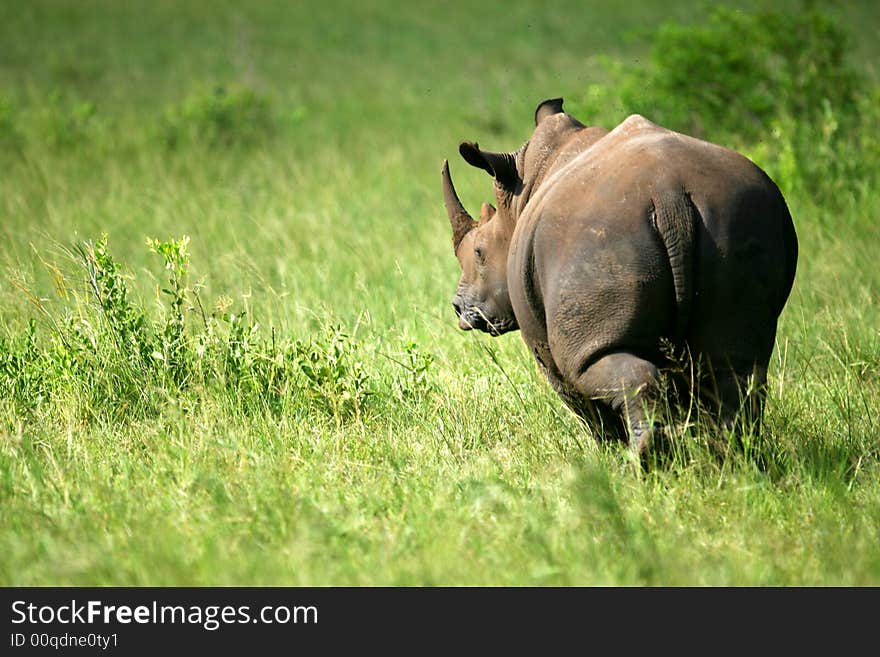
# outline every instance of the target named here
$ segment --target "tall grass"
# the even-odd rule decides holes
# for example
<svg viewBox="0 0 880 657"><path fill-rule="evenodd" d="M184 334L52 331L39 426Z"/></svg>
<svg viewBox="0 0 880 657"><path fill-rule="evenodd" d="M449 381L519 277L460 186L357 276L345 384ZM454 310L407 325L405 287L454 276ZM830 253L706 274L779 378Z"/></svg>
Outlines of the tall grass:
<svg viewBox="0 0 880 657"><path fill-rule="evenodd" d="M508 4L503 11L469 3L416 8L396 3L192 3L159 2L138 13L118 3L42 3L0 8L0 214L0 258L6 283L0 290L0 580L9 584L530 584L862 585L878 583L880 372L877 163L875 73L866 54L877 54L865 16L875 16L871 2L790 15L797 26L816 26L844 51L832 62L846 83L820 92L784 77L785 51L766 34L747 45L764 48L753 69L721 68L727 90L756 75L777 89L750 130L737 130L738 105L716 107L716 123L680 110L700 105L682 91L675 66L662 53L688 58L688 38L721 45L730 29L755 29L755 13L692 13L689 3L649 3L627 12L612 3ZM684 427L668 462L636 474L624 452L599 447L542 380L518 335L495 338L458 332L449 302L458 274L439 195L439 165L466 138L497 150L517 147L529 135L535 103L558 94L582 121L610 126L634 111L741 149L770 171L786 192L801 242L798 278L781 321L771 369L764 432L740 450L719 457L715 435L700 426ZM491 198L485 176L452 163L467 207ZM719 62L738 58L720 45Z"/></svg>

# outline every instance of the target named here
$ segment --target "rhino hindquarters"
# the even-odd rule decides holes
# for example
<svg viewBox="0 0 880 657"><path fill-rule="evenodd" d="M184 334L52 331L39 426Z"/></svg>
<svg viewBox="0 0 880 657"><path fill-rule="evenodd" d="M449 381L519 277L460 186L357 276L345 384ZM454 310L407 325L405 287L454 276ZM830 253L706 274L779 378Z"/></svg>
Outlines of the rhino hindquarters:
<svg viewBox="0 0 880 657"><path fill-rule="evenodd" d="M687 343L694 361L695 386L700 403L725 427L739 433L759 432L764 403L766 377L775 341L778 317L793 276L793 258L785 229L790 220L777 191L756 186L739 191L736 203L728 203L708 216L695 247L694 291L691 316L687 332Z"/></svg>

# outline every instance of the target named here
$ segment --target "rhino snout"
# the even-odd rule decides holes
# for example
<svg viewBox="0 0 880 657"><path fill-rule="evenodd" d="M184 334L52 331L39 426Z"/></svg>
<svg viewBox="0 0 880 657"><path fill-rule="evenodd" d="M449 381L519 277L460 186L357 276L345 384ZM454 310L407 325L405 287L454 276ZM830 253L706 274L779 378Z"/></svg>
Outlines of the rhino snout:
<svg viewBox="0 0 880 657"><path fill-rule="evenodd" d="M458 324L460 329L465 330L471 330L473 327L471 322L466 317L465 309L462 301L460 297L456 296L452 301L452 305L459 320Z"/></svg>

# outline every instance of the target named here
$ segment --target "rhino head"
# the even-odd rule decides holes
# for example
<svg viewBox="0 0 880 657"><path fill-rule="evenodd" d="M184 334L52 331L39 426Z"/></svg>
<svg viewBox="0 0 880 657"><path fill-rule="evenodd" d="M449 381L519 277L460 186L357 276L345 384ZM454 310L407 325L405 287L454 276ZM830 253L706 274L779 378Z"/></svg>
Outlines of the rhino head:
<svg viewBox="0 0 880 657"><path fill-rule="evenodd" d="M517 220L537 185L549 159L554 157L564 134L584 126L562 111L562 98L540 102L535 113L535 134L517 151L504 153L481 150L475 142L462 142L459 151L464 160L473 166L484 170L492 177L497 208L484 202L480 212L479 221L475 221L463 206L457 195L450 176L448 162L444 161L441 173L445 207L452 227L454 251L463 271L452 303L459 320L459 327L464 330L478 329L496 336L519 328L508 293L507 272L508 252Z"/></svg>
<svg viewBox="0 0 880 657"><path fill-rule="evenodd" d="M499 204L499 210L487 203L482 204L479 221L475 221L465 209L458 198L450 177L448 163L444 162L442 171L445 205L453 231L453 244L462 272L452 304L459 319L459 327L464 330L478 329L493 335L498 335L518 328L508 293L506 272L507 258L513 225L506 206ZM477 145L466 145L475 149Z"/></svg>

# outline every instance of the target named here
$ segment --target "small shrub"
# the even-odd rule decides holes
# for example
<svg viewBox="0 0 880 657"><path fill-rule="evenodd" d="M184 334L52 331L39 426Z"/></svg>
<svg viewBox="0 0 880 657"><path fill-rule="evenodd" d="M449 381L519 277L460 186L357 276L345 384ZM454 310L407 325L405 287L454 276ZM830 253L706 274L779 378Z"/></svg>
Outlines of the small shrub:
<svg viewBox="0 0 880 657"><path fill-rule="evenodd" d="M71 100L57 92L50 95L41 114L38 139L43 140L51 147L57 149L71 148L92 140L97 129L97 109L93 103L86 101Z"/></svg>
<svg viewBox="0 0 880 657"><path fill-rule="evenodd" d="M0 97L0 154L18 151L22 145L23 139L18 127L18 118L12 103L9 99Z"/></svg>
<svg viewBox="0 0 880 657"><path fill-rule="evenodd" d="M168 284L161 290L169 299L169 311L156 321L132 298L122 265L110 255L106 234L96 242L80 244L74 251L86 277L85 302L54 317L45 307L47 340L39 340L35 321L22 333L0 341L0 403L10 403L17 414L48 408L54 398L72 394L83 418L136 418L157 413L166 401L181 400L201 389L222 390L243 413L279 413L292 406L308 413L316 412L342 421L360 417L371 391L359 344L341 327L331 325L307 341L278 340L274 327L267 338L258 323L248 321L244 312L230 312L231 300L222 297L209 315L203 307L198 290L188 287L189 239L147 240L148 248L163 258ZM414 381L418 381L427 362L411 348ZM196 308L201 316L201 324L188 321Z"/></svg>
<svg viewBox="0 0 880 657"><path fill-rule="evenodd" d="M147 362L155 347L155 337L149 329L144 311L130 301L127 283L121 272L121 266L110 254L108 248L108 237L105 233L95 244L85 243L77 247L92 297L97 303L103 317L106 321L110 333L119 352L129 357L133 355L143 362Z"/></svg>
<svg viewBox="0 0 880 657"><path fill-rule="evenodd" d="M262 336L260 324L246 322L246 312L234 313L223 312L220 317L226 330L226 338L220 340L217 351L220 358L220 373L228 391L236 396L240 404L254 409L266 408L277 414L284 407L287 395L296 395L292 382L295 376L287 360L294 351L288 340L280 345L276 344L273 328L271 344Z"/></svg>
<svg viewBox="0 0 880 657"><path fill-rule="evenodd" d="M275 124L268 99L252 90L244 88L229 90L223 86L217 86L211 93L191 95L180 104L167 109L162 122L161 131L165 144L172 149L184 143L197 143L212 147L253 144L274 132Z"/></svg>
<svg viewBox="0 0 880 657"><path fill-rule="evenodd" d="M0 338L0 398L7 399L20 414L33 411L40 407L49 397L49 382L46 377L45 364L36 341L36 323L32 319L25 331L9 340Z"/></svg>
<svg viewBox="0 0 880 657"><path fill-rule="evenodd" d="M186 283L189 261L188 244L190 239L185 235L181 240L160 241L155 239L147 239L147 245L151 251L162 256L169 279L169 286L160 290L170 297L170 311L166 316L162 334L162 349L151 354L154 359L160 360L167 371L171 373L176 383L182 383L187 373L187 351L184 312L187 300L187 288Z"/></svg>
<svg viewBox="0 0 880 657"><path fill-rule="evenodd" d="M434 391L436 387L431 380L430 371L435 358L429 353L422 352L416 343L410 341L403 344L403 352L389 358L400 367L393 381L393 389L395 397L399 400L417 400L421 398L427 393Z"/></svg>
<svg viewBox="0 0 880 657"><path fill-rule="evenodd" d="M325 328L323 334L316 338L296 343L293 358L299 370L305 377L306 389L313 401L321 405L335 417L343 417L352 415L359 417L362 409L370 393L367 387L367 376L358 345L342 327L332 325Z"/></svg>

